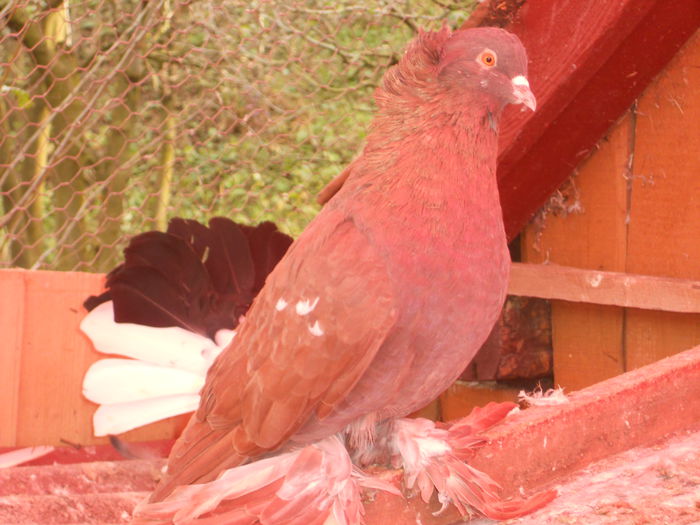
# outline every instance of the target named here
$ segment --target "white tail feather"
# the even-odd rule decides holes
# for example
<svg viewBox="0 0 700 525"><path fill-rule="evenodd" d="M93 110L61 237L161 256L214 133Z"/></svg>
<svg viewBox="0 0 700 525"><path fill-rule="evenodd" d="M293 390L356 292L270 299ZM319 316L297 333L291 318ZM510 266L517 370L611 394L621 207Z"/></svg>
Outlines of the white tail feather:
<svg viewBox="0 0 700 525"><path fill-rule="evenodd" d="M205 376L176 368L160 366L135 360L110 358L97 361L88 370L83 381L83 395L89 400L99 404L108 404L128 402L180 394L198 394L204 384Z"/></svg>
<svg viewBox="0 0 700 525"><path fill-rule="evenodd" d="M93 417L94 432L96 436L102 436L122 433L144 425L170 417L194 411L198 408L200 397L196 394L183 394L122 403L102 405L97 409Z"/></svg>
<svg viewBox="0 0 700 525"><path fill-rule="evenodd" d="M24 448L0 454L0 469L5 468L13 467L33 460L46 455L50 453L54 450L54 446L39 446L33 447Z"/></svg>
<svg viewBox="0 0 700 525"><path fill-rule="evenodd" d="M217 331L214 337L216 343L218 347L222 349L228 345L233 339L237 331L223 328Z"/></svg>
<svg viewBox="0 0 700 525"><path fill-rule="evenodd" d="M96 350L103 353L120 355L160 365L174 367L200 374L205 374L213 359L220 351L213 341L205 337L177 327L157 328L128 323L115 323L112 302L108 301L98 306L88 313L81 323L80 328L91 340Z"/></svg>

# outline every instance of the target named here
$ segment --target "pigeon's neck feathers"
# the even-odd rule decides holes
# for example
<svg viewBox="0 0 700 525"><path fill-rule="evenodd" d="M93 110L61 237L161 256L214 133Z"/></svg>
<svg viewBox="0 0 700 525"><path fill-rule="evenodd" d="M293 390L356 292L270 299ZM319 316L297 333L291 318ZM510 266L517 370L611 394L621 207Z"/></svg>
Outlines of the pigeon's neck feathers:
<svg viewBox="0 0 700 525"><path fill-rule="evenodd" d="M412 42L399 62L387 71L375 93L377 112L372 124L371 135L378 135L377 139L386 138L395 138L427 126L433 126L441 120L448 125L460 124L469 127L469 119L463 119L467 112L477 123L484 118L498 117L503 105L483 91L476 93L465 89L457 91L449 89L439 79L443 49L453 35L449 28L445 27L441 30L436 32L420 32L419 36Z"/></svg>
<svg viewBox="0 0 700 525"><path fill-rule="evenodd" d="M494 216L494 221L501 221L496 176L498 137L497 131L499 112L478 99L459 108L447 107L438 99L406 111L401 118L378 117L361 156L356 162L344 189L345 199L363 201L367 199L375 201L369 208L390 210L391 214L409 221L424 221L444 229L446 221L456 228L464 226L459 218L481 213ZM429 117L420 114L429 112Z"/></svg>
<svg viewBox="0 0 700 525"><path fill-rule="evenodd" d="M355 171L366 184L372 179L386 192L405 188L409 191L424 189L429 203L419 198L416 202L432 206L440 203L431 201L430 193L436 198L464 198L466 193L483 202L485 192L490 198L486 199L489 205L497 198L495 180L498 122L502 107L496 100L483 92L466 89L454 90L438 80L442 49L453 33L447 28L435 32L423 32L413 41L400 61L388 71L375 95L378 109L362 156ZM444 195L438 196L440 187L444 190Z"/></svg>
<svg viewBox="0 0 700 525"><path fill-rule="evenodd" d="M395 244L406 244L406 250L432 250L463 243L465 239L481 239L499 231L499 238L494 240L494 251L505 244L496 177L498 138L497 130L500 107L484 94L467 90L451 91L438 81L439 51L450 34L448 29L433 33L423 33L411 46L401 61L388 72L376 95L378 111L362 155L353 164L350 176L334 203L368 219L367 223L382 224L386 239L397 253L403 250Z"/></svg>
<svg viewBox="0 0 700 525"><path fill-rule="evenodd" d="M368 144L364 161L368 169L362 170L357 178L358 190L374 201L372 210L389 217L383 221L395 223L397 235L411 238L427 247L439 245L438 237L450 242L467 237L479 237L493 231L502 231L502 217L496 175L498 137L485 118L464 112L466 114L454 115L455 124L438 121L433 125L410 133L402 137L399 147L390 148L383 144L375 150ZM361 187L372 188L377 191L362 192Z"/></svg>

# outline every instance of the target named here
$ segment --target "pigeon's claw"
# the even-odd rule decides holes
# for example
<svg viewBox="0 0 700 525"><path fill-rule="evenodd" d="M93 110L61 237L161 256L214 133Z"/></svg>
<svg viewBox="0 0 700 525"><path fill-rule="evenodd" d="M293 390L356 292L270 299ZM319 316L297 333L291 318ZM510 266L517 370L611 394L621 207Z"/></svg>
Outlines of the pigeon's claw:
<svg viewBox="0 0 700 525"><path fill-rule="evenodd" d="M472 467L464 461L485 441L478 434L503 418L515 405L508 404L491 404L474 412L462 420L456 422L447 428L440 428L432 421L424 419L400 419L395 421L389 442L394 466L404 468L404 483L407 490L418 491L425 502L429 501L435 490L443 507L435 514L442 512L451 502L464 517L477 512L493 519L507 519L527 514L545 505L557 495L554 491L540 493L530 498L504 501L500 496L501 487L487 474Z"/></svg>

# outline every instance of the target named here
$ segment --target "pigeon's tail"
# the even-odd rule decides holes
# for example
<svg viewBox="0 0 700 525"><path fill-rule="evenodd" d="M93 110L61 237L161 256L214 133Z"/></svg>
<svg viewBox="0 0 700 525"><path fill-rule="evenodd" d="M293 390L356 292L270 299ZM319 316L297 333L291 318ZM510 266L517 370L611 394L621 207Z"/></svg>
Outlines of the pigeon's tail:
<svg viewBox="0 0 700 525"><path fill-rule="evenodd" d="M81 329L91 340L96 350L105 354L123 356L129 359L103 359L92 365L84 377L83 392L86 398L100 405L93 418L95 434L99 436L122 433L149 423L195 410L199 403L199 393L210 365L235 334L234 329L270 273L292 242L291 238L279 232L271 222L254 227L240 226L225 218L213 218L207 227L191 220L172 219L167 232L148 232L135 237L125 251L125 262L108 274L105 293L85 300L85 306L90 311L81 324Z"/></svg>
<svg viewBox="0 0 700 525"><path fill-rule="evenodd" d="M338 525L354 525L362 522L363 508L360 497L361 488L380 489L400 496L398 489L389 483L367 476L352 465L350 458L341 440L334 436L308 446L226 470L214 481L178 487L163 501L141 504L135 509L133 525L168 523L191 523L201 525L224 523L240 525L258 523L283 523L291 525L322 525L331 515Z"/></svg>
<svg viewBox="0 0 700 525"><path fill-rule="evenodd" d="M424 501L428 502L436 489L444 510L452 502L464 517L475 511L493 519L504 520L528 514L544 506L556 496L556 491L547 491L528 498L521 498L505 501L499 496L500 486L489 476L464 462L483 441L479 433L494 425L516 406L512 403L491 403L481 409L475 409L470 415L446 428L441 428L432 421L424 419L400 419L395 421L391 443L395 466L403 466L406 488L418 491Z"/></svg>
<svg viewBox="0 0 700 525"><path fill-rule="evenodd" d="M89 400L100 405L92 417L95 436L119 434L162 419L194 411L199 404L199 392L204 384L207 370L213 361L236 333L231 330L219 330L214 340L178 327L158 328L131 323L118 323L114 321L113 304L111 300L94 308L81 322L80 328L91 340L96 350L105 354L124 356L124 358L107 358L97 361L88 369L83 380L83 395Z"/></svg>
<svg viewBox="0 0 700 525"><path fill-rule="evenodd" d="M234 329L263 285L266 278L290 246L293 239L277 230L274 224L266 222L254 227L239 225L226 218L217 217L210 220L208 227L195 221L177 218L170 221L167 232L152 231L138 235L132 239L124 252L125 261L108 274L105 293L86 299L85 306L89 311L106 301L113 301L116 322L159 327L175 326L212 338L220 328Z"/></svg>

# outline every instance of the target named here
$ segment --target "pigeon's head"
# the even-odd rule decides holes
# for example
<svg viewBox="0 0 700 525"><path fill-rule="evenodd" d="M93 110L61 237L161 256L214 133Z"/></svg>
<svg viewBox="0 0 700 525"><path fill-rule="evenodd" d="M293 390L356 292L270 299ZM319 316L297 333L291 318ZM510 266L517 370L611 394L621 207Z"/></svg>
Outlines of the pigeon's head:
<svg viewBox="0 0 700 525"><path fill-rule="evenodd" d="M501 106L508 104L523 104L534 111L536 107L536 100L530 88L527 76L527 56L524 48L517 36L501 28L486 27L455 31L444 43L440 52L438 67L438 81L451 91L463 92L465 90L482 93Z"/></svg>

